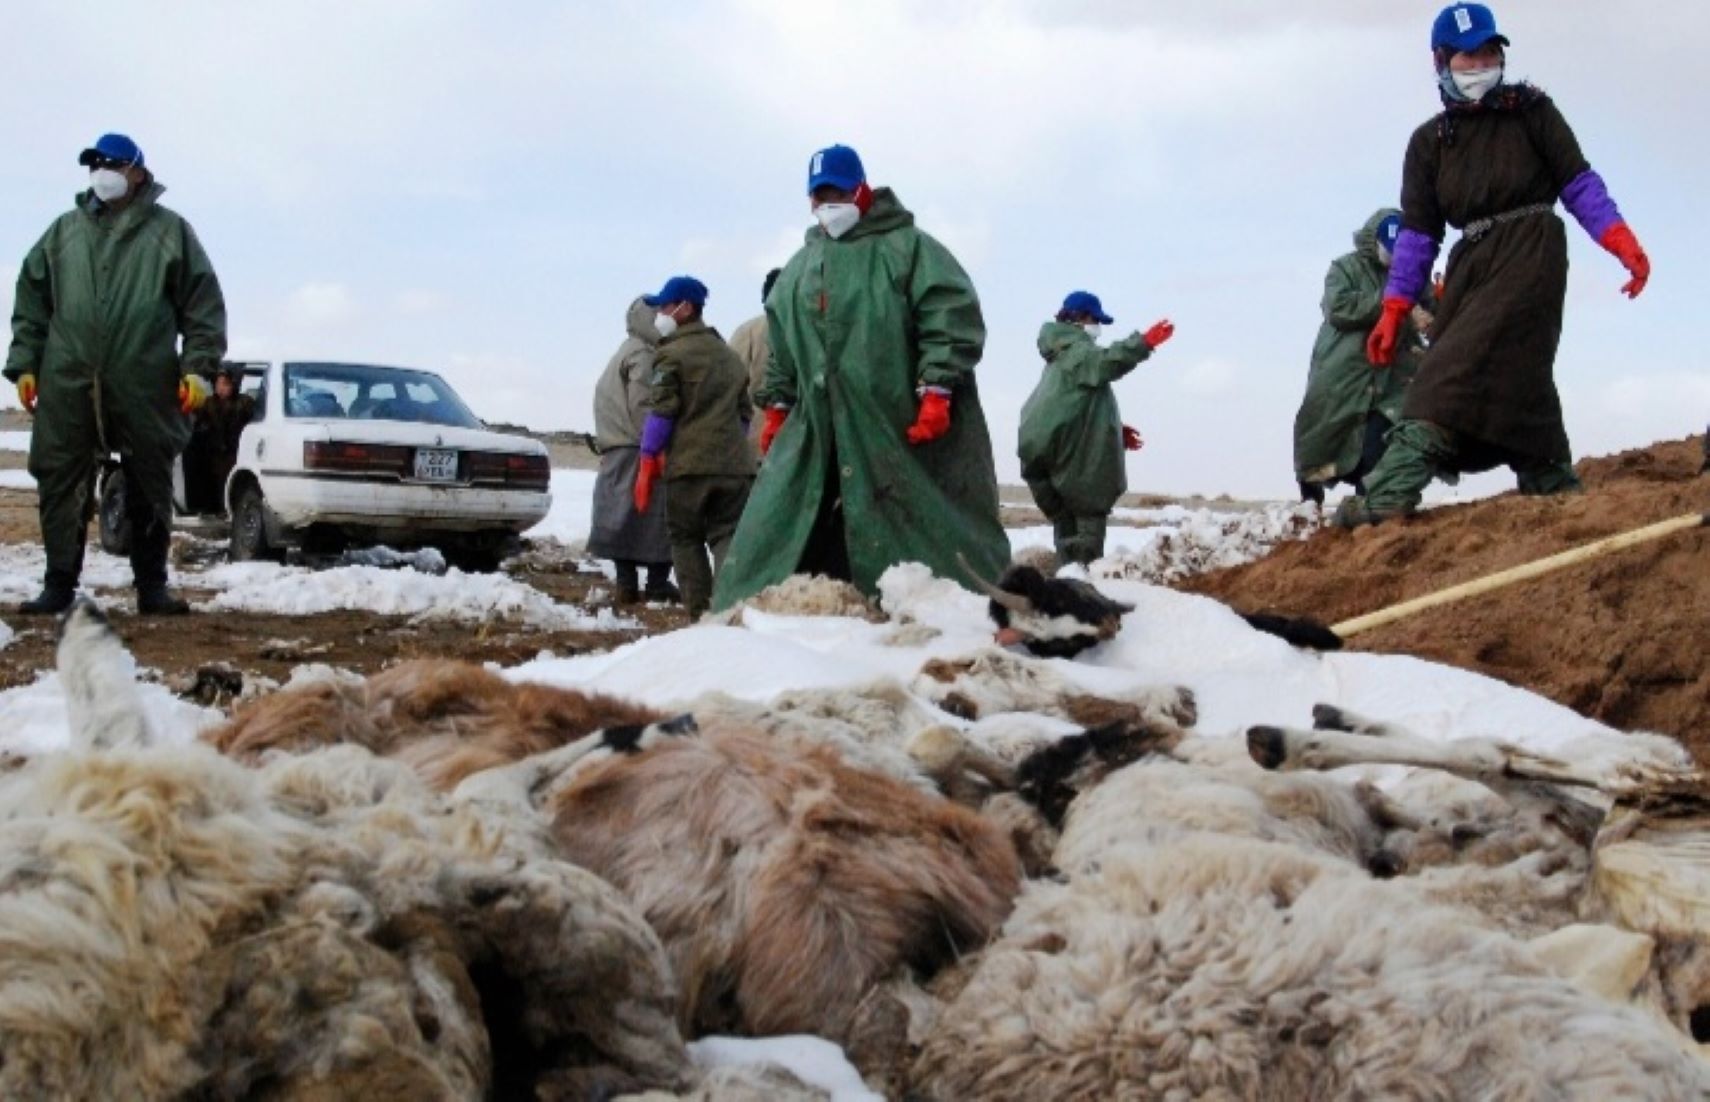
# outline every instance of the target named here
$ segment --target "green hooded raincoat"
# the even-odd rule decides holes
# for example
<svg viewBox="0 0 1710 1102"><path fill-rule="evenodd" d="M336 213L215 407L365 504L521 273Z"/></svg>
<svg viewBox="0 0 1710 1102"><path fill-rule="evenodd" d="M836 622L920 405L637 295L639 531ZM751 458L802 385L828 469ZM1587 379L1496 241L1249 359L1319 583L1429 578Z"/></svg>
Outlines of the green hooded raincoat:
<svg viewBox="0 0 1710 1102"><path fill-rule="evenodd" d="M1388 271L1377 256L1376 232L1380 222L1399 211L1388 208L1377 210L1353 236L1355 250L1333 261L1326 276L1322 307L1323 318L1313 349L1306 392L1294 423L1294 464L1298 481L1325 484L1347 475L1359 465L1369 412L1379 412L1392 423L1399 421L1402 402L1419 365L1423 349L1411 318L1404 319L1396 357L1389 367L1375 368L1366 357L1366 338L1381 316L1383 294Z"/></svg>
<svg viewBox="0 0 1710 1102"><path fill-rule="evenodd" d="M1009 562L1009 546L999 520L997 486L990 441L973 374L983 350L985 331L977 296L967 276L945 247L915 227L913 217L888 188L880 188L864 218L838 240L812 227L801 250L789 261L766 303L773 362L757 400L762 407L783 404L793 407L764 462L716 585L713 607L723 609L795 573L807 548L834 463L843 503L844 533L854 585L870 595L889 565L921 561L937 574L967 584L959 555L986 578L996 578ZM926 384L951 390L951 430L938 440L911 446L904 435L918 412L917 388Z"/></svg>
<svg viewBox="0 0 1710 1102"><path fill-rule="evenodd" d="M1107 515L1127 488L1120 410L1111 385L1150 357L1153 350L1138 332L1101 348L1081 326L1051 320L1042 327L1036 344L1047 364L1039 383L1022 408L1018 451L1023 475L1041 508L1051 516L1098 516Z"/></svg>

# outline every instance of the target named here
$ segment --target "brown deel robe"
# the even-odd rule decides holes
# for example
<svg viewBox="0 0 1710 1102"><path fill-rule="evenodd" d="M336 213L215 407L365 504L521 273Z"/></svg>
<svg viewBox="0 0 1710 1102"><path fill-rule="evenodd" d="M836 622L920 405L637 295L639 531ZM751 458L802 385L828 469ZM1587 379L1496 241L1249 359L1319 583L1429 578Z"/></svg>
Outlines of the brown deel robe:
<svg viewBox="0 0 1710 1102"><path fill-rule="evenodd" d="M1476 242L1463 238L1449 254L1444 296L1431 333L1431 344L1403 407L1404 418L1427 420L1485 442L1554 462L1572 462L1552 369L1562 324L1568 262L1563 221L1553 213L1535 213L1496 226ZM1510 111L1483 110L1454 115L1451 140L1442 138L1437 118L1415 130L1406 153L1401 206L1405 225L1441 242L1447 225L1463 229L1468 223L1539 203L1554 204L1565 186L1588 166L1574 135L1553 102L1541 95L1529 105Z"/></svg>

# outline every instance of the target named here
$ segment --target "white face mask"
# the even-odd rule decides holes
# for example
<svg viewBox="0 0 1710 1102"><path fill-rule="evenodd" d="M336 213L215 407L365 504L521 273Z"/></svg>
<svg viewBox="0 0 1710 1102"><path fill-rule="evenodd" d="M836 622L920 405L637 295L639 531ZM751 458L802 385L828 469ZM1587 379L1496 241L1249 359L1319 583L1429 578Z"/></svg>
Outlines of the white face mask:
<svg viewBox="0 0 1710 1102"><path fill-rule="evenodd" d="M827 235L834 239L839 238L849 231L859 220L861 215L858 207L852 203L824 203L813 209L814 215Z"/></svg>
<svg viewBox="0 0 1710 1102"><path fill-rule="evenodd" d="M1101 336L1103 329L1102 325L1098 323L1091 323L1083 326L1084 330L1091 339L1096 342Z"/></svg>
<svg viewBox="0 0 1710 1102"><path fill-rule="evenodd" d="M1503 67L1496 66L1487 68L1461 71L1452 71L1451 78L1457 91L1470 102L1478 102L1503 80Z"/></svg>
<svg viewBox="0 0 1710 1102"><path fill-rule="evenodd" d="M111 203L125 196L129 188L129 183L123 173L106 168L92 170L90 176L91 187L98 199L105 203Z"/></svg>
<svg viewBox="0 0 1710 1102"><path fill-rule="evenodd" d="M1386 268L1390 266L1392 261L1392 253L1390 249L1380 242L1376 246L1376 253L1379 264Z"/></svg>
<svg viewBox="0 0 1710 1102"><path fill-rule="evenodd" d="M674 333L678 327L678 323L672 315L659 311L654 318L654 327L662 339L668 337Z"/></svg>

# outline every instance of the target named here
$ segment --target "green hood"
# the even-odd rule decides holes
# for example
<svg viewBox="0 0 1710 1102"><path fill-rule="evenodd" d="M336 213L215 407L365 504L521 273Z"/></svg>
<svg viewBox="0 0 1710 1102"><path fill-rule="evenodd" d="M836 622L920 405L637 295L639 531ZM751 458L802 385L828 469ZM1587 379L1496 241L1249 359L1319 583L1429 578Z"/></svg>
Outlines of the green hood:
<svg viewBox="0 0 1710 1102"><path fill-rule="evenodd" d="M1352 236L1356 252L1361 258L1379 264L1376 247L1376 230L1385 219L1393 215L1399 217L1401 212L1393 208L1379 208Z"/></svg>
<svg viewBox="0 0 1710 1102"><path fill-rule="evenodd" d="M1067 350L1083 343L1092 344L1093 339L1082 326L1051 319L1042 326L1037 339L1037 348L1041 356L1048 362L1054 361Z"/></svg>

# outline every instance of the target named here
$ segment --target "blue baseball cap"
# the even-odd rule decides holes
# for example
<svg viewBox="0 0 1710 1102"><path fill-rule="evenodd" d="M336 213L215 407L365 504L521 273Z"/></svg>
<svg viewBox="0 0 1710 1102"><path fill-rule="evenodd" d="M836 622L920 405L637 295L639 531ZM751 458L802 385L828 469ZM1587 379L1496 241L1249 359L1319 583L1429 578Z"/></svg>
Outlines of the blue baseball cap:
<svg viewBox="0 0 1710 1102"><path fill-rule="evenodd" d="M89 168L102 161L112 161L127 165L144 166L145 162L143 153L133 140L124 134L110 133L103 135L90 147L83 150L78 157L78 164Z"/></svg>
<svg viewBox="0 0 1710 1102"><path fill-rule="evenodd" d="M847 191L855 191L866 179L864 168L856 151L844 145L833 145L817 152L811 157L808 176L807 192L810 196L815 189L824 185L831 185Z"/></svg>
<svg viewBox="0 0 1710 1102"><path fill-rule="evenodd" d="M1495 16L1489 8L1481 4L1466 3L1450 5L1442 10L1433 23L1431 39L1432 50L1446 48L1455 52L1474 51L1493 39L1506 48L1510 41L1498 32Z"/></svg>
<svg viewBox="0 0 1710 1102"><path fill-rule="evenodd" d="M1401 219L1399 214L1391 214L1382 220L1376 228L1375 238L1377 243L1381 245L1393 254L1397 243L1401 227Z"/></svg>
<svg viewBox="0 0 1710 1102"><path fill-rule="evenodd" d="M682 275L669 278L657 294L643 297L645 304L652 307L681 302L687 302L697 307L704 306L709 293L705 285L691 276Z"/></svg>
<svg viewBox="0 0 1710 1102"><path fill-rule="evenodd" d="M1075 291L1067 295L1061 308L1061 313L1088 313L1100 324L1111 324L1115 319L1104 313L1100 300L1096 295L1086 291Z"/></svg>

